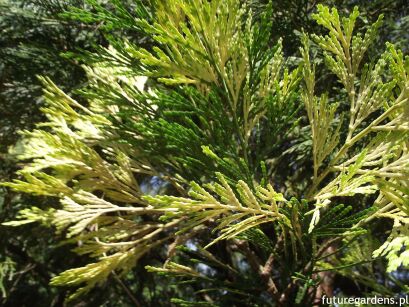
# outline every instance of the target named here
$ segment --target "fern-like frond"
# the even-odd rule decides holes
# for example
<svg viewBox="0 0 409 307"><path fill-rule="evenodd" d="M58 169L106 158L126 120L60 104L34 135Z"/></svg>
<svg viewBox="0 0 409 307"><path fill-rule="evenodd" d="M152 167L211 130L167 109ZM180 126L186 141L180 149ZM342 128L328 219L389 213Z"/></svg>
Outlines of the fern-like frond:
<svg viewBox="0 0 409 307"><path fill-rule="evenodd" d="M342 120L338 119L338 123L336 127L334 127L334 123L336 116L337 105L329 103L327 95L323 95L318 98L314 96L315 76L315 67L310 64L309 45L308 38L304 35L303 37L304 47L300 49L303 56L304 64L303 70L305 83L302 96L308 116L311 128L313 147L314 178L317 178L319 169L324 161L333 151L338 144L340 136L339 136Z"/></svg>
<svg viewBox="0 0 409 307"><path fill-rule="evenodd" d="M192 188L189 194L192 198L191 199L178 197L166 196L144 196L144 199L148 201L154 208L172 210L164 218L179 216L190 216L185 226L180 232L186 231L197 225L210 221L219 224L214 228L221 233L217 238L207 245L207 247L223 239L230 239L251 228L264 223L276 221L292 227L287 218L280 211L280 207L285 205L286 201L282 195L274 191L273 187L269 185L265 188L258 186L256 187L257 193L253 193L247 184L242 181L236 183L235 193L222 174L217 173L219 183L206 184L204 188L194 182L190 183Z"/></svg>
<svg viewBox="0 0 409 307"><path fill-rule="evenodd" d="M161 44L169 46L168 48L154 47L152 52L142 48L130 46L129 50L138 58L141 59L142 64L153 68L146 71L150 75L158 77L167 84L190 83L216 84L221 85L223 81L234 98L236 96L246 75L247 63L244 56L247 51L244 45L244 35L242 29L244 9L238 1L231 0L225 1L209 1L195 0L191 2L181 0L169 2L158 2L155 13L156 21L150 25L147 20L138 19L137 24L147 32L152 34L154 40ZM236 76L234 80L226 78L227 74Z"/></svg>
<svg viewBox="0 0 409 307"><path fill-rule="evenodd" d="M171 275L179 277L201 278L206 279L206 277L202 275L198 272L190 267L178 264L179 263L171 262L167 262L163 268L154 267L152 266L147 266L146 269L150 272L152 272L167 275Z"/></svg>
<svg viewBox="0 0 409 307"><path fill-rule="evenodd" d="M356 194L371 194L377 191L377 187L373 184L375 179L374 174L370 171L363 173L359 173L364 163L367 153L364 149L359 155L354 163L350 165L346 168L342 169L339 175L332 181L328 185L321 189L319 193L315 197L316 199L323 200L338 196L352 196Z"/></svg>
<svg viewBox="0 0 409 307"><path fill-rule="evenodd" d="M50 284L60 286L83 286L74 293L70 295L68 299L73 299L87 292L93 287L106 281L109 275L116 271L119 273L126 273L136 264L137 260L149 250L151 246L148 245L143 248L137 247L130 248L129 250L115 253L115 254L103 257L100 261L86 265L86 266L68 270L53 278Z"/></svg>
<svg viewBox="0 0 409 307"><path fill-rule="evenodd" d="M107 155L112 157L113 163L108 162L94 147L107 138L102 132L101 125L106 125L110 122L103 116L84 107L65 94L48 79L43 79L47 86L45 93L48 104L43 110L49 119L47 126L52 126L52 133L42 129L38 129L31 132L24 132L25 144L23 154L18 158L23 159L34 159L19 172L26 181L18 180L3 184L17 190L41 195L58 196L71 195L76 186L81 186L82 190L92 191L99 190L104 192L106 196L118 201L133 203L141 203L139 186L135 179L130 167L131 161L121 147L111 148ZM47 173L52 170L52 174Z"/></svg>
<svg viewBox="0 0 409 307"><path fill-rule="evenodd" d="M401 216L401 218L395 218L393 228L390 235L387 240L383 243L381 247L373 252L374 257L384 256L388 262L387 271L391 272L401 267L409 268L409 219L406 214L402 215L398 213L392 213L396 216Z"/></svg>

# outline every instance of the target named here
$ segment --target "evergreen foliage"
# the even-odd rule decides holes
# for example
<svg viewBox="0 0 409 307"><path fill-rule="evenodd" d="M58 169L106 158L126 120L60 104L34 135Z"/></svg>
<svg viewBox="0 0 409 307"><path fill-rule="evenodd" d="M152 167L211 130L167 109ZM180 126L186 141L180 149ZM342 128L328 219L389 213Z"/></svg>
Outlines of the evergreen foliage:
<svg viewBox="0 0 409 307"><path fill-rule="evenodd" d="M375 41L382 22L382 15L363 33L357 32L358 7L347 16L340 16L337 10L319 4L313 17L326 31L323 35L303 33L299 60L294 62L284 55L282 41L274 38L272 24L274 12L271 2L258 12L248 1L219 0L136 1L132 11L121 1L111 0L108 4L87 0L90 9L71 8L65 15L88 23L100 23L108 30L127 29L145 35L151 44L110 37L109 47L100 47L97 53L84 52L76 56L83 61L88 80L86 86L76 92L77 98L67 94L48 78L41 78L46 105L41 109L47 121L23 132L23 149L19 157L24 163L17 179L2 184L16 191L47 197L50 201L47 206L26 208L20 211L16 220L2 223L10 227L37 222L66 237L65 243L75 245L74 252L89 257L88 264L67 270L52 278L51 285L77 288L67 299L74 300L111 278L125 278L131 270L144 264L147 271L163 277L166 283L153 285L155 293L161 293L176 305L235 306L313 305L324 294L331 295L322 280L333 272L347 277L352 266L358 283L366 294L391 295L391 291L378 284L375 274L365 275L385 264L387 273L409 266L409 155L407 146L409 103L409 57L390 43L376 62L369 59L368 50ZM279 174L295 156L310 154L311 171L302 183L290 172ZM318 85L317 71L336 76L332 90ZM391 220L393 224L380 243L374 240L379 222ZM308 132L307 151L299 147L302 131ZM133 298L135 305L153 303L145 296ZM170 283L179 285L177 292L171 289Z"/></svg>

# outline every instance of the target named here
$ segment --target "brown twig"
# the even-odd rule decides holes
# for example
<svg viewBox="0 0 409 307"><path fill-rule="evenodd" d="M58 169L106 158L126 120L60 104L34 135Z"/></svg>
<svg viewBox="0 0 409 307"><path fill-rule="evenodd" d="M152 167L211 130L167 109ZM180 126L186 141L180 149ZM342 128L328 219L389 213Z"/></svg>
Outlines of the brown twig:
<svg viewBox="0 0 409 307"><path fill-rule="evenodd" d="M243 254L247 259L252 269L258 273L267 286L267 291L278 301L279 296L278 295L278 290L276 286L269 273L271 273L274 256L270 255L269 259L267 260L266 264L262 265L262 262L258 256L254 252L250 247L247 241L241 240L235 240L235 243L238 248Z"/></svg>
<svg viewBox="0 0 409 307"><path fill-rule="evenodd" d="M113 274L113 275L115 279L123 289L134 304L138 307L142 307L141 303L140 303L132 293L128 286L123 283L123 282L114 271Z"/></svg>

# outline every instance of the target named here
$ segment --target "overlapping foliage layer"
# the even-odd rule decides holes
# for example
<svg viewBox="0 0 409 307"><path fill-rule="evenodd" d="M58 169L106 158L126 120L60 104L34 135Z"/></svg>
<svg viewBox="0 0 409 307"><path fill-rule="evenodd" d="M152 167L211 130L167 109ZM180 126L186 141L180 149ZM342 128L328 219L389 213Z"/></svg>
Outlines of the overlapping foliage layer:
<svg viewBox="0 0 409 307"><path fill-rule="evenodd" d="M51 227L76 245L74 252L91 257L87 265L65 271L51 280L52 285L78 287L69 299L74 299L112 277L119 278L151 257L147 270L164 275L171 281L182 280L190 285L176 294L172 302L182 304L288 304L310 305L326 291L322 281L329 271L348 276L347 269L354 266L354 279L369 293L390 294L387 288L377 284L374 270L386 263L388 273L409 265L408 171L409 58L389 43L379 60L368 60L367 51L376 39L382 16L362 34L356 30L358 8L346 17L339 17L337 10L319 5L313 18L327 30L325 35L302 34L301 59L295 62L284 57L281 40L271 41L273 7L268 4L260 14L254 14L250 3L233 0L154 1L151 6L138 2L132 13L119 1L111 1L114 10L108 10L96 1L89 1L94 10L73 9L66 15L87 22L97 22L110 29L121 27L141 32L148 36L154 47L143 47L130 40L111 39L111 45L95 54L83 54L89 84L78 93L88 104L81 103L62 91L49 78L42 78L47 104L42 110L48 120L34 130L24 132L25 144L21 159L28 162L19 172L21 179L3 184L15 190L58 199L60 204L46 208L32 207L20 211L18 219L4 224L12 226L35 222ZM297 163L282 166L285 162L306 154L312 166L307 172L311 178L297 183ZM317 69L335 79L334 88L317 89ZM382 232L381 242L376 242L377 224L391 219L390 233ZM279 174L281 169L293 167L294 173ZM374 242L360 246L359 241Z"/></svg>

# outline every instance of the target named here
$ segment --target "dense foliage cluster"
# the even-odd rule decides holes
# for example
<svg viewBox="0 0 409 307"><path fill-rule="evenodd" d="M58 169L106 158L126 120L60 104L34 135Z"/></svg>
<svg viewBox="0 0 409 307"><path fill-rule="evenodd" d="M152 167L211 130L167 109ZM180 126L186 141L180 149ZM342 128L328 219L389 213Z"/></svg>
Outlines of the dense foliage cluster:
<svg viewBox="0 0 409 307"><path fill-rule="evenodd" d="M49 78L41 77L45 102L41 110L46 118L33 129L24 130L18 148L13 149L21 164L17 179L2 184L15 191L37 196L18 213L15 220L4 222L4 226L30 227L35 223L53 229L60 245L71 247L82 259L51 279L51 286L74 287L67 298L72 303L113 281L126 295L120 303L143 306L175 304L185 306L307 306L317 304L323 295L395 296L409 292L404 279L395 277L409 267L409 156L407 140L409 129L409 57L393 44L387 43L380 55L370 49L377 45L383 14L361 31L357 25L363 21L357 7L341 17L336 8L319 5L306 14L317 23L290 35L299 39L299 50L289 56L292 48L274 32L277 15L276 4L238 0L106 1L88 0L84 6L72 6L60 16L106 31L105 44L64 56L81 62L88 81L70 95ZM0 267L0 281L14 270L13 260L7 256Z"/></svg>

